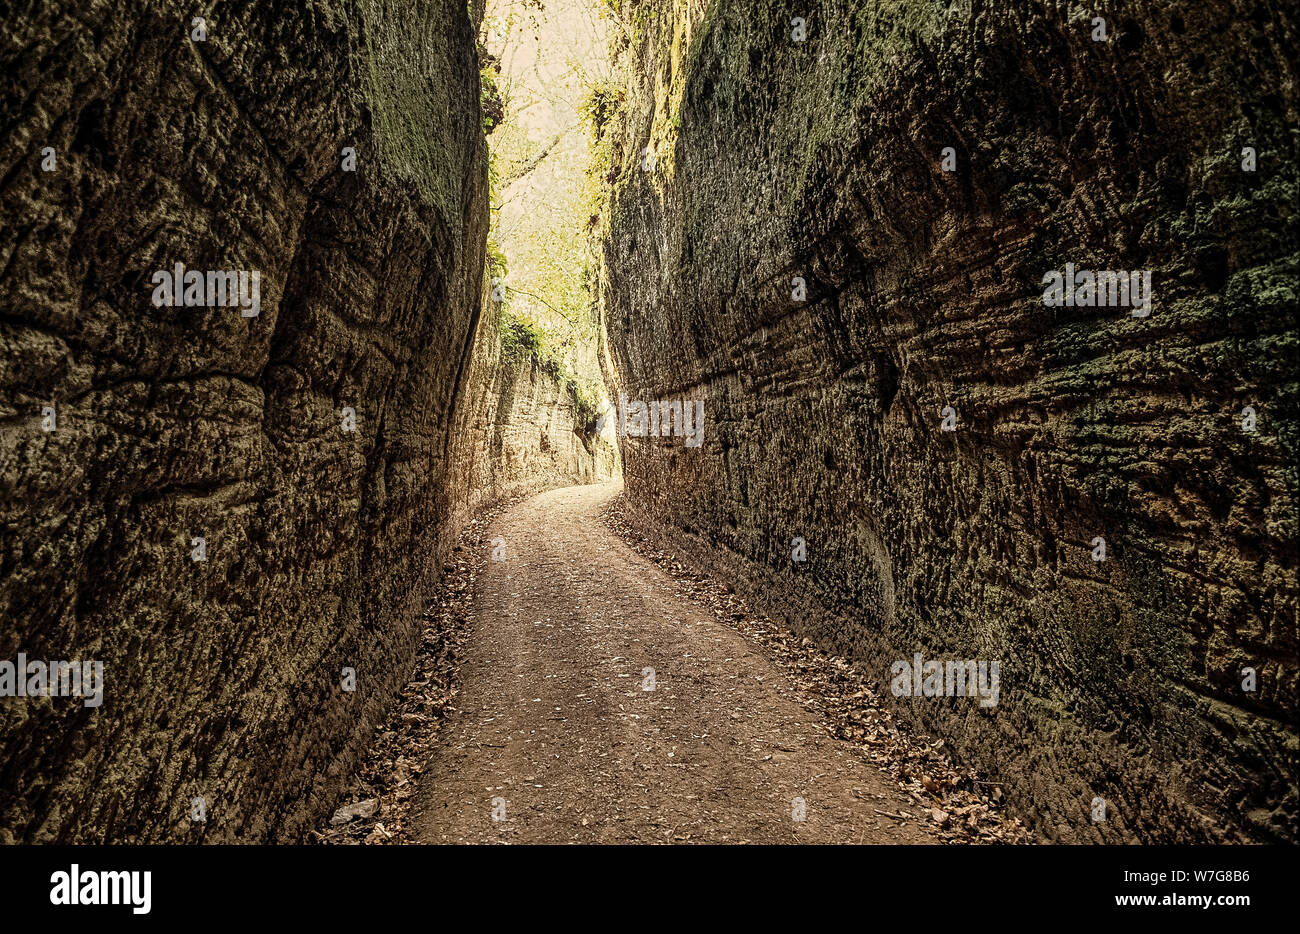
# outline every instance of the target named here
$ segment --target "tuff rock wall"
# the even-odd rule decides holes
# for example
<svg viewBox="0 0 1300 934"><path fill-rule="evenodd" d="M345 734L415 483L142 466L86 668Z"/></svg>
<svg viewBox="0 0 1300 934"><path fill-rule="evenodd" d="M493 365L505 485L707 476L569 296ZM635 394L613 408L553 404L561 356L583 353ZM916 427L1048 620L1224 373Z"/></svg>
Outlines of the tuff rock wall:
<svg viewBox="0 0 1300 934"><path fill-rule="evenodd" d="M487 175L474 30L464 2L212 2L200 9L169 2L20 3L0 19L0 661L94 659L104 663L104 702L93 709L72 698L0 697L0 842L296 840L330 803L387 702L407 676L427 592L471 499L584 469L575 452L545 476L512 468L499 483L487 453L549 390L538 382L518 404L472 357L498 335L481 314ZM154 274L179 262L188 269L260 272L260 308L154 306ZM343 690L343 668L355 669L355 692Z"/></svg>
<svg viewBox="0 0 1300 934"><path fill-rule="evenodd" d="M682 0L667 4L624 2L622 110L605 128L611 201L600 222L602 310L616 383L632 400L704 399L705 445L689 450L677 438L622 439L629 506L640 519L793 625L875 674L889 697L895 660L999 660L1001 702L987 709L965 698L899 697L898 709L1006 787L1012 806L1049 839L1076 841L1296 840L1297 836L1297 133L1294 5L1266 0L1172 0L1085 5L1029 0L990 2ZM1147 318L1124 307L1045 307L1043 276L1069 262L1082 269L1150 271L1153 301ZM806 561L793 561L796 537L806 538Z"/></svg>
<svg viewBox="0 0 1300 934"><path fill-rule="evenodd" d="M482 507L521 494L552 487L608 481L619 474L618 449L610 439L601 436L595 424L583 413L572 386L562 379L536 355L521 347L503 351L498 322L500 311L488 300L484 307L470 363L467 401L459 410L454 434L458 441L451 486L454 493L452 530L458 530L469 516ZM491 293L485 284L485 297Z"/></svg>

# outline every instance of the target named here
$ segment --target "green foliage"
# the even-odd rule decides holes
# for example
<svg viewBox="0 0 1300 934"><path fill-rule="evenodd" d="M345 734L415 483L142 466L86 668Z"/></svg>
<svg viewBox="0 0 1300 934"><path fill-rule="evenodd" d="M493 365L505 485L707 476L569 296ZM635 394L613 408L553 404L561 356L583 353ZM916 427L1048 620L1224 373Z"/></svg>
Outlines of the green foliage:
<svg viewBox="0 0 1300 934"><path fill-rule="evenodd" d="M582 188L582 212L586 219L584 226L589 230L597 224L606 198L605 185L614 179L614 134L611 130L622 124L626 105L626 91L612 79L593 83L587 87L579 112L588 133L589 160Z"/></svg>
<svg viewBox="0 0 1300 934"><path fill-rule="evenodd" d="M520 0L495 7L485 22L482 55L494 55L491 80L499 89L505 109L490 138L491 225L487 249L489 278L499 278L504 288L499 324L504 363L530 360L556 380L573 398L579 422L591 428L606 395L599 360L599 337L590 290L588 220L599 215L599 181L608 170L610 157L612 129L620 123L624 99L622 83L612 81L604 64L608 22L590 26L590 10Z"/></svg>
<svg viewBox="0 0 1300 934"><path fill-rule="evenodd" d="M550 345L544 331L535 323L518 316L504 309L499 320L503 359L515 361L531 359L532 363L555 380L563 390L573 398L575 407L575 425L583 434L593 434L597 417L604 397L601 386L593 380L583 378L573 373Z"/></svg>
<svg viewBox="0 0 1300 934"><path fill-rule="evenodd" d="M493 236L489 234L486 247L486 262L489 281L498 278L504 279L508 273L508 264L506 256Z"/></svg>
<svg viewBox="0 0 1300 934"><path fill-rule="evenodd" d="M497 80L496 65L489 61L480 71L480 98L484 135L490 135L496 127L505 117L506 103Z"/></svg>
<svg viewBox="0 0 1300 934"><path fill-rule="evenodd" d="M610 82L602 82L589 86L581 104L580 112L590 131L592 139L598 141L604 136L605 130L621 109L625 101L625 91Z"/></svg>
<svg viewBox="0 0 1300 934"><path fill-rule="evenodd" d="M534 323L515 316L507 310L502 313L500 320L500 329L502 349L505 356L516 358L524 356L532 356L539 365L558 376L559 366L553 356L545 350L543 336L538 328Z"/></svg>
<svg viewBox="0 0 1300 934"><path fill-rule="evenodd" d="M623 31L625 39L634 44L642 39L648 26L659 17L659 11L654 3L649 0L601 0L602 12Z"/></svg>

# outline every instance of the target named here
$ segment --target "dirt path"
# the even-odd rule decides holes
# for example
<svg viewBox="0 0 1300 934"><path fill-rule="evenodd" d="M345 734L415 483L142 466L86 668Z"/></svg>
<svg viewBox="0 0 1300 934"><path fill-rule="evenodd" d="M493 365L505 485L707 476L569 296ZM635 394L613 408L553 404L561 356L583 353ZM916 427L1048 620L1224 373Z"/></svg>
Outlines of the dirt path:
<svg viewBox="0 0 1300 934"><path fill-rule="evenodd" d="M505 538L506 561L489 562L478 583L473 632L461 671L457 710L442 732L440 745L423 770L412 817L412 837L421 842L607 843L640 842L808 842L923 843L937 840L923 822L901 822L879 814L911 806L896 784L821 730L798 702L793 684L740 634L716 621L708 610L676 595L666 574L614 536L600 517L616 486L571 487L529 498L500 517L487 536ZM654 668L655 690L644 690L646 668ZM804 801L806 820L794 820L798 797Z"/></svg>

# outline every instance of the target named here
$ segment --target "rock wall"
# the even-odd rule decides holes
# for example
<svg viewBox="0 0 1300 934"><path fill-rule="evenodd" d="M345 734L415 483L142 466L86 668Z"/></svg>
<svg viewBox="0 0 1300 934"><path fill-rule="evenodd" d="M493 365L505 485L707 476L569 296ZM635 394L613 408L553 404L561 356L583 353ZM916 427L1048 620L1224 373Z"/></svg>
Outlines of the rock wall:
<svg viewBox="0 0 1300 934"><path fill-rule="evenodd" d="M483 310L471 362L467 402L459 409L455 433L457 449L451 486L453 493L453 521L448 524L449 531L456 532L475 511L512 496L560 486L608 481L619 473L618 448L582 417L574 390L533 354L523 349L502 352L497 308L488 303Z"/></svg>
<svg viewBox="0 0 1300 934"><path fill-rule="evenodd" d="M676 0L673 4L621 3L628 29L623 115L609 127L611 202L601 221L601 301L618 387L634 400L703 399L705 444L692 450L680 438L622 439L629 507L642 522L724 575L799 631L851 657L891 692L895 660L999 660L1000 702L987 708L967 697L899 697L899 710L1006 786L1012 805L1050 839L1077 841L1297 840L1297 284L1296 9L1270 0L1167 0L1092 6L1058 2ZM1044 275L1070 262L1080 269L1150 271L1151 308L1045 306Z"/></svg>
<svg viewBox="0 0 1300 934"><path fill-rule="evenodd" d="M294 840L328 807L383 709L407 676L427 592L469 494L457 485L474 450L503 449L492 417L466 428L466 412L489 394L513 433L548 394L542 379L517 392L492 385L473 359L481 328L487 182L474 28L463 2L213 2L202 7L134 0L121 4L30 3L3 16L0 169L0 686L6 659L102 661L103 703L92 708L76 697L0 697L0 842ZM234 307L155 305L158 271L258 271L258 301ZM554 474L580 465L572 449ZM344 690L344 668L355 669L355 691ZM509 466L511 479L539 465ZM550 401L557 434L562 405Z"/></svg>

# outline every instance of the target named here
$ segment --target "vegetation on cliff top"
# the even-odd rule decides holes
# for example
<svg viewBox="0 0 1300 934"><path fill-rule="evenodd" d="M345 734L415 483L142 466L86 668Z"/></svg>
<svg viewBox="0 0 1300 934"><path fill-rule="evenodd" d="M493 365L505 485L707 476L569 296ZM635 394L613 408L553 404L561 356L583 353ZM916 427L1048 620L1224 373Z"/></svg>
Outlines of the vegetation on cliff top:
<svg viewBox="0 0 1300 934"><path fill-rule="evenodd" d="M595 156L583 127L582 103L590 88L602 83L606 41L602 18L595 3L588 0L494 0L487 5L479 46L486 65L482 79L485 127L490 133L491 230L488 249L489 279L497 293L502 349L507 356L529 355L575 395L579 421L593 425L606 396L598 355L598 333L590 289L591 265L585 231L594 197L587 167Z"/></svg>

